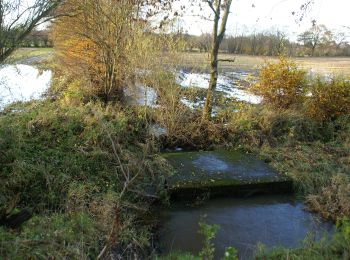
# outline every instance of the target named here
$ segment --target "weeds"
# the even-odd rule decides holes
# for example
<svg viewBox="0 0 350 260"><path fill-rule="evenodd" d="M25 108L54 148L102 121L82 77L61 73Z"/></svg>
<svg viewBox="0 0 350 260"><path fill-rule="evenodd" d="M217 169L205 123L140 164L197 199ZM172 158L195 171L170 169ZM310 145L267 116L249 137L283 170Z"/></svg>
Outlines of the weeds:
<svg viewBox="0 0 350 260"><path fill-rule="evenodd" d="M45 258L56 256L87 259L97 257L102 245L106 245L103 255L107 254L113 250L121 254L139 255L148 254L148 246L152 224L144 220L143 216L151 214L150 203L158 197L157 192L162 193L163 170L155 157L145 155L146 150L139 148L147 145L147 137L142 119L111 105L103 106L97 102L76 106L62 106L57 102L52 103L46 101L28 104L21 113L9 112L0 117L1 183L1 212L6 212L10 216L25 208L33 209L34 216L31 220L23 224L20 230L1 229L1 256L8 258L15 255L25 258L35 256ZM149 194L150 189L155 191Z"/></svg>
<svg viewBox="0 0 350 260"><path fill-rule="evenodd" d="M209 225L202 221L199 224L199 233L203 235L204 237L204 244L203 249L199 252L199 257L204 260L212 260L214 257L215 249L214 245L212 241L215 237L220 227L217 225Z"/></svg>
<svg viewBox="0 0 350 260"><path fill-rule="evenodd" d="M319 77L315 79L312 83L310 92L310 96L307 101L306 105L308 114L313 118L322 121L329 121L334 120L342 116L350 115L350 84L349 80L343 77L338 76L338 77L333 76L330 80L324 80Z"/></svg>
<svg viewBox="0 0 350 260"><path fill-rule="evenodd" d="M315 242L313 239L307 238L305 240L302 247L294 249L276 248L271 251L268 251L264 248L262 248L257 252L256 259L290 259L294 260L299 259L310 259L314 260L321 259L348 259L350 255L350 243L349 228L350 226L348 218L338 219L337 230L334 235L332 239L325 238L318 242Z"/></svg>

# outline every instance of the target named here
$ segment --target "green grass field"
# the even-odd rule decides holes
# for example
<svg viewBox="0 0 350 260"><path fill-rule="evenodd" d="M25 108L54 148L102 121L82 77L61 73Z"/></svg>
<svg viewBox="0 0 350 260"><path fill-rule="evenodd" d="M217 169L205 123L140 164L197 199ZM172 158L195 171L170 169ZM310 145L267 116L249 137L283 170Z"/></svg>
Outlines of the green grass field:
<svg viewBox="0 0 350 260"><path fill-rule="evenodd" d="M304 58L295 58L298 64L300 64L303 68L307 69L311 69L315 72L324 74L325 73L332 73L339 74L350 75L350 57L308 57ZM277 57L255 56L242 55L224 54L220 54L219 57L221 59L235 59L235 62L221 62L219 66L221 71L244 70L256 70L267 61L277 61ZM181 63L187 68L206 71L209 67L209 53L182 53L181 56Z"/></svg>
<svg viewBox="0 0 350 260"><path fill-rule="evenodd" d="M8 60L7 63L13 63L20 64L18 63L24 64L28 64L39 63L49 59L52 55L54 51L53 48L19 48L14 52Z"/></svg>

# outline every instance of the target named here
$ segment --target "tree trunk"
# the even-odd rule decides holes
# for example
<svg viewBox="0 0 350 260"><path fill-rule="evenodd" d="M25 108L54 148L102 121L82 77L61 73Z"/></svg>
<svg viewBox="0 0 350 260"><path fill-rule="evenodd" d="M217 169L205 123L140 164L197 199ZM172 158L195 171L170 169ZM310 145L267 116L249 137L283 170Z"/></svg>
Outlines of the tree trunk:
<svg viewBox="0 0 350 260"><path fill-rule="evenodd" d="M218 74L218 56L220 44L221 44L224 37L227 22L231 4L233 0L228 0L223 2L219 0L213 2L215 3L208 6L213 10L214 14L214 21L213 28L211 58L210 65L211 69L210 74L210 78L207 95L204 108L203 109L202 121L210 120L214 101L215 99L215 92L217 84ZM221 17L221 7L224 11L221 22L219 29L219 24Z"/></svg>
<svg viewBox="0 0 350 260"><path fill-rule="evenodd" d="M211 68L210 75L209 87L208 88L206 100L203 112L203 120L209 120L211 116L213 104L215 97L215 92L217 84L218 72L218 58L219 44L215 43L216 46L212 48L211 55L211 59L210 64Z"/></svg>

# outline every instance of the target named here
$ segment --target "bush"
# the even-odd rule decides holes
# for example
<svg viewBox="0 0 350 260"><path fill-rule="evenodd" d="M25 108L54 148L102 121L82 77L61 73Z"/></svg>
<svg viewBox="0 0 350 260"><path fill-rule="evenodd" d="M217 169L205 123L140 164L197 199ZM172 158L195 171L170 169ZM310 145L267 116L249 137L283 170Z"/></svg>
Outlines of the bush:
<svg viewBox="0 0 350 260"><path fill-rule="evenodd" d="M350 216L350 184L349 177L343 174L339 174L332 177L329 184L321 190L321 192L317 194L308 196L306 201L310 209L317 212L320 212L323 217L327 219L331 218L334 220L341 216Z"/></svg>
<svg viewBox="0 0 350 260"><path fill-rule="evenodd" d="M323 121L333 120L341 116L350 114L350 81L342 77L334 77L329 81L322 79L319 77L312 82L311 89L311 94L306 104L308 114L313 118Z"/></svg>
<svg viewBox="0 0 350 260"><path fill-rule="evenodd" d="M333 124L323 124L305 116L298 111L289 109L290 110L276 111L267 107L254 107L242 110L232 116L231 121L228 127L231 136L231 140L235 143L244 144L254 146L261 146L263 143L276 144L283 142L310 142L319 140L324 141L330 140L333 136L334 128Z"/></svg>
<svg viewBox="0 0 350 260"><path fill-rule="evenodd" d="M260 72L257 83L253 85L251 90L256 94L263 97L264 102L278 108L286 109L295 104L301 104L304 99L306 91L306 71L302 70L297 67L296 63L281 56L278 63L268 63L263 66Z"/></svg>

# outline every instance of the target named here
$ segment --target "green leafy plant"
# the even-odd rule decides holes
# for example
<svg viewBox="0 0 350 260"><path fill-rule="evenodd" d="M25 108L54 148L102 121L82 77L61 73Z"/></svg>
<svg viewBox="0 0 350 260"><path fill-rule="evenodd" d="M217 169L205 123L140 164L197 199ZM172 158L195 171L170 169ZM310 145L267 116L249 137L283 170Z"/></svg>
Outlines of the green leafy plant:
<svg viewBox="0 0 350 260"><path fill-rule="evenodd" d="M199 224L199 233L203 235L204 237L204 245L202 249L199 254L200 258L204 260L210 260L214 258L215 249L214 245L212 241L215 237L219 229L219 225L211 225L207 224L202 220Z"/></svg>
<svg viewBox="0 0 350 260"><path fill-rule="evenodd" d="M343 217L345 218L341 218L336 221L336 226L338 231L341 236L345 238L345 240L349 242L350 244L350 219L347 217Z"/></svg>
<svg viewBox="0 0 350 260"><path fill-rule="evenodd" d="M233 247L227 247L225 250L225 251L224 255L223 260L238 260L237 249L236 249Z"/></svg>

